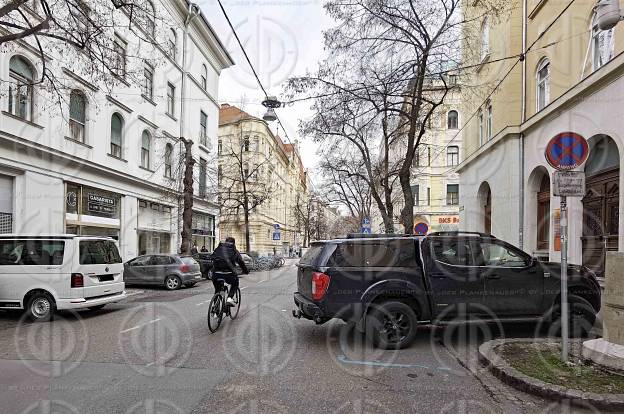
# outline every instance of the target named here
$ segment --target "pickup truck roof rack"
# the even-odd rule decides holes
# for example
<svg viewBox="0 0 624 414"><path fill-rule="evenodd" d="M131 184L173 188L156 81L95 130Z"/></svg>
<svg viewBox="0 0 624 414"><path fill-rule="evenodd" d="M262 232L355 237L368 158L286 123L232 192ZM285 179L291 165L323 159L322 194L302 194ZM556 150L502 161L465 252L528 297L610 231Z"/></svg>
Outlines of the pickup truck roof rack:
<svg viewBox="0 0 624 414"><path fill-rule="evenodd" d="M451 236L468 235L486 237L492 238L496 238L496 237L490 234L480 232L460 231L440 231L442 232L437 232L429 233L428 236Z"/></svg>

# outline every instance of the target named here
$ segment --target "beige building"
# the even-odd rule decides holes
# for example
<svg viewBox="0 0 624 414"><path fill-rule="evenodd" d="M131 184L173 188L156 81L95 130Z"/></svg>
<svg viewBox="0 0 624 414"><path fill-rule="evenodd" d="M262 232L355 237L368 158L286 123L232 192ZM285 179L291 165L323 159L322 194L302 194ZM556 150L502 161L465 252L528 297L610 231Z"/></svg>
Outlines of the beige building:
<svg viewBox="0 0 624 414"><path fill-rule="evenodd" d="M579 0L571 4L547 0L516 0L509 3L510 11L501 16L492 16L480 9L478 3L466 0L464 11L476 22L467 32L463 66L476 66L467 77L467 84L481 86L464 91L465 116L470 117L464 132L466 153L459 168L461 192L462 229L488 232L515 244L526 251L551 260L560 260L559 229L558 223L560 199L551 195L550 184L553 170L545 161L544 150L549 140L560 132L577 132L589 140L591 156L582 168L588 177L586 197L569 199L570 218L569 222L570 258L572 263L588 265L602 275L606 250L624 250L619 214L622 202L619 190L623 180L619 167L624 151L622 100L624 93L624 27L621 23L613 29L604 31L596 26L595 0Z"/></svg>
<svg viewBox="0 0 624 414"><path fill-rule="evenodd" d="M222 239L228 236L236 237L240 250L246 250L245 241L245 217L244 199L247 194L249 210L249 227L250 251L266 254L280 253L286 255L300 247L303 241L301 231L296 225L295 208L297 197L307 197L307 179L296 144L286 144L272 132L265 121L253 116L234 106L223 104L220 109L218 143L218 170L221 205L220 235Z"/></svg>

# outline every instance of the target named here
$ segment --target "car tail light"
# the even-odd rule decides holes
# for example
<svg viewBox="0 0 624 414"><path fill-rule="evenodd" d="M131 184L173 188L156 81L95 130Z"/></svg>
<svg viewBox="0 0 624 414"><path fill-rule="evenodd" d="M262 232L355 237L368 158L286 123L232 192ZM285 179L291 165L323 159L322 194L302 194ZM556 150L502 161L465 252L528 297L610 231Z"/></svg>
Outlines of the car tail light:
<svg viewBox="0 0 624 414"><path fill-rule="evenodd" d="M180 271L183 273L185 273L189 272L190 268L189 266L190 265L184 264L180 266Z"/></svg>
<svg viewBox="0 0 624 414"><path fill-rule="evenodd" d="M84 287L84 278L82 274L78 273L72 273L71 276L71 288L77 288Z"/></svg>
<svg viewBox="0 0 624 414"><path fill-rule="evenodd" d="M314 272L312 275L312 297L314 300L318 300L322 299L325 295L330 282L330 278L327 274L319 272Z"/></svg>

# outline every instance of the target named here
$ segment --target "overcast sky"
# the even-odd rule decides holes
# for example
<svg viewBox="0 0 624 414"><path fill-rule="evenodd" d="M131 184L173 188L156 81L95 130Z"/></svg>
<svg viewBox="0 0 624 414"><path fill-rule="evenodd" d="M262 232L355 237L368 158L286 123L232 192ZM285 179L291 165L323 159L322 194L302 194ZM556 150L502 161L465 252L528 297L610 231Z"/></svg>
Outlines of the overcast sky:
<svg viewBox="0 0 624 414"><path fill-rule="evenodd" d="M316 69L317 63L324 55L322 31L332 25L332 20L326 16L321 1L309 0L223 0L224 6L264 86L270 94L280 97L284 80L290 76L303 74ZM260 103L264 97L222 13L216 0L204 0L199 2L205 14L237 64L221 74L219 89L219 100L241 107L250 114L262 117L264 110ZM316 145L298 134L299 119L309 116L309 103L304 102L289 107L277 109L278 114L292 142L298 138L304 165L314 177L313 169L317 161L316 152ZM276 131L277 121L270 126Z"/></svg>

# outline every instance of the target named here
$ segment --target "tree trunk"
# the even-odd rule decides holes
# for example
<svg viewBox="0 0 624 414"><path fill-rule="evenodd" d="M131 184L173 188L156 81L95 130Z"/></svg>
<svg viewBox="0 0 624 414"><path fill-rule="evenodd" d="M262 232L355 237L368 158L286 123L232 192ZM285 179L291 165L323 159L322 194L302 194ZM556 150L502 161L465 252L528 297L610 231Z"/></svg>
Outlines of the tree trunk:
<svg viewBox="0 0 624 414"><path fill-rule="evenodd" d="M243 194L244 200L244 206L243 204L244 215L245 240L246 252L250 252L251 250L250 242L249 211L248 199L246 191L246 187L243 182L244 196Z"/></svg>
<svg viewBox="0 0 624 414"><path fill-rule="evenodd" d="M405 234L413 234L414 219L413 215L414 203L414 199L410 181L411 175L410 169L404 172L402 168L399 173L399 177L403 194L404 201L404 205L401 211L401 221L404 228Z"/></svg>
<svg viewBox="0 0 624 414"><path fill-rule="evenodd" d="M193 186L194 182L193 177L193 173L195 162L192 153L193 141L181 138L185 148L185 154L184 158L185 166L183 182L183 209L182 220L181 243L181 254L191 254L191 245L193 197Z"/></svg>

